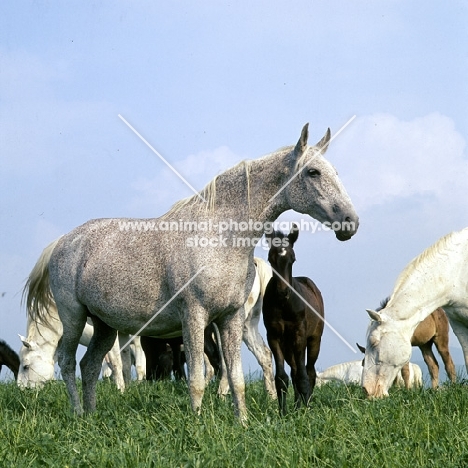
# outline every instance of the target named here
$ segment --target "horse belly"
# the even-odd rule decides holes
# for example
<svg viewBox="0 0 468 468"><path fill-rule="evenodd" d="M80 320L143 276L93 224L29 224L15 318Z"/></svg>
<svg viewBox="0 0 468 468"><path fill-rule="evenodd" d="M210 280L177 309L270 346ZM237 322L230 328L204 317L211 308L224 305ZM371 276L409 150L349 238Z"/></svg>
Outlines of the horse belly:
<svg viewBox="0 0 468 468"><path fill-rule="evenodd" d="M167 308L160 312L158 310L148 313L144 311L132 310L105 310L89 307L90 313L97 316L108 325L118 330L132 335L136 334L141 335L168 338L182 335L182 322L178 310Z"/></svg>

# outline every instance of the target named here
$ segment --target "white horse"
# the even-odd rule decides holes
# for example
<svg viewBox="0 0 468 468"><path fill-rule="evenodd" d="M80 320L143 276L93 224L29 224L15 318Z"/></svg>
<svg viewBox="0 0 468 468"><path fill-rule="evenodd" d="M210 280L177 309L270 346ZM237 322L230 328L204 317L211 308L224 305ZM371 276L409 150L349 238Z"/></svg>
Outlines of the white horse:
<svg viewBox="0 0 468 468"><path fill-rule="evenodd" d="M317 378L316 385L319 387L327 383L334 382L346 384L353 384L360 385L362 381L363 365L362 359L333 365L322 372L317 372ZM423 385L421 368L417 364L409 363L409 377L408 388L413 388L420 387ZM406 386L402 375L401 370L397 375L394 385L399 386Z"/></svg>
<svg viewBox="0 0 468 468"><path fill-rule="evenodd" d="M55 304L52 303L49 308L49 315L47 324L43 323L40 319L36 322L32 321L28 314L27 329L27 337L19 335L22 342L22 346L19 353L20 361L17 383L20 387L31 387L41 386L48 381L55 378L55 364L57 360L57 347L62 334L62 325ZM119 339L117 339L105 359L112 371L114 380L118 388L123 392L125 385ZM87 322L80 339L80 344L87 347L93 335L93 326ZM135 351L138 355L137 375L139 379L144 378L144 362L140 364L142 351L138 341L135 345Z"/></svg>
<svg viewBox="0 0 468 468"><path fill-rule="evenodd" d="M380 397L388 395L388 390L398 372L411 356L411 338L418 324L440 306L444 309L454 332L462 347L466 365L468 370L468 296L467 292L468 276L468 227L461 231L451 233L440 239L408 264L399 276L388 304L381 312L367 310L371 320L367 333L367 340L362 385L369 397Z"/></svg>
<svg viewBox="0 0 468 468"><path fill-rule="evenodd" d="M150 219L106 219L92 220L73 230L45 249L32 271L26 284L28 312L35 319L46 312L52 291L63 326L63 335L58 357L63 379L66 383L72 408L77 413L94 411L96 406L96 385L104 356L112 347L118 330L127 333L168 338L182 335L187 362L189 391L193 410L199 413L205 389L204 364L204 331L208 323L215 322L219 330L235 412L242 420L246 419L245 384L241 360L241 347L245 317L244 306L256 277L252 253L264 233L281 214L290 209L309 215L322 222L330 223L338 240L347 241L357 232L359 222L354 207L334 168L323 156L331 139L330 131L314 146L308 146L308 125L305 125L296 145L286 147L257 160L244 161L214 178L200 193L178 202L163 217ZM80 363L82 380L82 404L76 382L76 349L88 315L93 321L95 332L86 353ZM190 228L179 227L188 225L204 229L208 226L218 226L216 231L198 241L199 236Z"/></svg>

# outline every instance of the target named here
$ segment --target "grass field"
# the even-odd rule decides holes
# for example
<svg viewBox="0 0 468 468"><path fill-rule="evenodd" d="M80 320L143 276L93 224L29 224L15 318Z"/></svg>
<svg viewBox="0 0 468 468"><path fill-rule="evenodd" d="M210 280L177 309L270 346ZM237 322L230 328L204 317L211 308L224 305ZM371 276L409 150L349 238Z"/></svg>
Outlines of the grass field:
<svg viewBox="0 0 468 468"><path fill-rule="evenodd" d="M77 418L70 413L68 398L63 382L51 382L43 390L19 390L13 382L0 384L0 467L50 466L59 467L273 467L464 467L468 466L468 386L461 384L446 386L437 391L426 389L412 391L393 389L389 398L378 401L366 401L358 387L326 386L316 390L311 408L291 412L285 417L279 416L276 402L268 400L261 381L253 380L247 384L246 391L249 419L247 427L242 426L234 419L230 398L219 400L214 383L208 387L201 416L195 416L190 409L187 387L184 382L133 383L122 396L110 382L98 382L98 409L94 414Z"/></svg>

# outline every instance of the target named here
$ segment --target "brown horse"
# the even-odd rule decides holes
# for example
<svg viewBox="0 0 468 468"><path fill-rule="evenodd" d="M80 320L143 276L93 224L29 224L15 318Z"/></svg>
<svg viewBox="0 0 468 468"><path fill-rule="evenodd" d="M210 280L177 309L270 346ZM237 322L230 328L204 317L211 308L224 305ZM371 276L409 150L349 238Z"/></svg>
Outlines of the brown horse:
<svg viewBox="0 0 468 468"><path fill-rule="evenodd" d="M18 354L4 341L0 339L0 373L4 364L6 366L13 372L15 380L17 379L19 368L20 362Z"/></svg>
<svg viewBox="0 0 468 468"><path fill-rule="evenodd" d="M182 343L182 337L166 338L167 339L160 338L141 336L141 345L146 357L146 380L152 381L155 380L169 379L172 372L176 380L186 379L184 365L185 361L182 357L183 353L181 349Z"/></svg>
<svg viewBox="0 0 468 468"><path fill-rule="evenodd" d="M273 270L273 275L268 284L265 292L263 306L263 317L267 335L268 343L274 356L276 369L275 378L275 383L281 415L286 413L286 397L289 380L284 368L284 360L291 368L291 377L294 388L296 408L308 404L316 382L315 364L319 353L324 323L324 308L322 296L316 285L308 277L292 277L292 265L296 259L293 246L298 237L299 231L297 225L293 224L291 231L287 237L280 232L274 232L268 236L270 243L270 248L268 258Z"/></svg>
<svg viewBox="0 0 468 468"><path fill-rule="evenodd" d="M447 316L442 308L438 308L431 314L424 319L416 328L411 339L411 345L419 347L423 356L423 358L428 368L431 379L432 388L437 388L439 383L439 365L432 350L432 345L434 344L443 360L446 371L449 378L452 382L456 382L456 373L454 364L449 351L449 324ZM405 382L405 386L407 386L409 375L409 370L407 366L402 367L402 375ZM386 298L381 304L377 311L384 309L390 298Z"/></svg>
<svg viewBox="0 0 468 468"><path fill-rule="evenodd" d="M172 373L176 380L186 379L184 365L186 361L183 349L183 341L182 337L166 338L167 339L160 338L141 336L141 344L146 357L146 380L154 380L169 379ZM212 323L205 328L204 343L204 352L217 377L221 377L221 356L218 344L213 337L214 331L214 324Z"/></svg>

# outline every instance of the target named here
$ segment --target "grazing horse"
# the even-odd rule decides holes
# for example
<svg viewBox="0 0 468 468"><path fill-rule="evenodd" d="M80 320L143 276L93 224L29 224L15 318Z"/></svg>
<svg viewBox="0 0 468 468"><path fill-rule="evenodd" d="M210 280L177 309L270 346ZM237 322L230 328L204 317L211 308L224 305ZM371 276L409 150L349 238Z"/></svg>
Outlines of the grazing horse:
<svg viewBox="0 0 468 468"><path fill-rule="evenodd" d="M451 233L440 239L408 264L399 276L389 301L384 310L380 311L366 310L371 319L367 332L367 341L362 386L369 397L382 397L388 395L388 389L398 372L409 359L411 355L411 339L417 326L437 308L442 307L446 313L453 330L459 341L463 350L466 365L468 370L468 300L467 296L468 268L468 227L460 231Z"/></svg>
<svg viewBox="0 0 468 468"><path fill-rule="evenodd" d="M434 344L442 358L448 376L452 382L456 382L456 370L449 349L449 321L443 309L439 307L421 322L417 326L411 338L411 345L419 347L430 374L432 388L437 388L439 383L439 366L432 349L432 345ZM380 303L380 307L375 311L382 311L386 306L390 298L388 297ZM404 380L407 374L407 370L403 367L402 372Z"/></svg>
<svg viewBox="0 0 468 468"><path fill-rule="evenodd" d="M20 351L20 364L17 382L20 387L32 387L41 386L48 381L54 379L55 365L57 358L57 349L62 333L62 326L54 301L49 304L49 315L46 323L42 320L33 321L29 315L27 323L27 338L19 334L22 344ZM113 378L118 388L123 391L125 386L122 358L120 351L119 340L116 340L105 359L112 371ZM80 340L80 344L88 346L93 335L93 326L86 322ZM141 373L137 364L137 374Z"/></svg>
<svg viewBox="0 0 468 468"><path fill-rule="evenodd" d="M341 241L349 240L358 230L358 217L334 167L322 156L330 141L330 131L314 146L308 146L308 125L305 125L296 145L283 148L260 159L242 162L214 178L201 192L178 202L162 217L150 219L95 219L76 228L46 248L33 269L26 285L28 311L34 319L46 315L52 292L63 327L63 335L59 355L59 365L69 393L72 408L77 414L94 411L96 404L96 385L103 358L115 342L116 330L131 334L169 338L182 335L188 368L188 384L192 409L199 413L205 388L204 369L204 330L209 322L215 322L219 328L235 412L242 420L246 420L245 385L241 359L241 346L244 320L244 305L255 279L253 252L262 235L283 212L291 209L311 216L334 227L335 236ZM83 407L76 384L76 349L88 316L94 323L94 335L80 364L83 394ZM201 238L194 228L204 231Z"/></svg>
<svg viewBox="0 0 468 468"><path fill-rule="evenodd" d="M317 372L316 386L319 387L327 383L334 382L346 384L353 384L360 385L362 381L363 365L362 359L333 365L322 372ZM422 386L422 372L419 366L413 363L408 363L408 377L404 378L401 370L397 375L393 385L400 386L404 386L409 389Z"/></svg>
<svg viewBox="0 0 468 468"><path fill-rule="evenodd" d="M3 340L0 340L0 373L4 364L6 366L13 372L15 380L17 379L18 375L19 366L20 362L18 354Z"/></svg>
<svg viewBox="0 0 468 468"><path fill-rule="evenodd" d="M292 277L292 266L295 261L295 255L293 247L298 237L299 231L294 223L288 237L278 231L269 236L271 244L268 259L272 267L273 275L266 288L263 305L263 318L267 333L268 342L274 357L276 368L275 381L280 412L286 414L286 397L289 380L284 368L285 359L291 369L291 377L295 393L295 406L300 407L301 403L308 405L316 380L315 364L318 357L324 325L324 307L321 293L313 281L306 277Z"/></svg>

